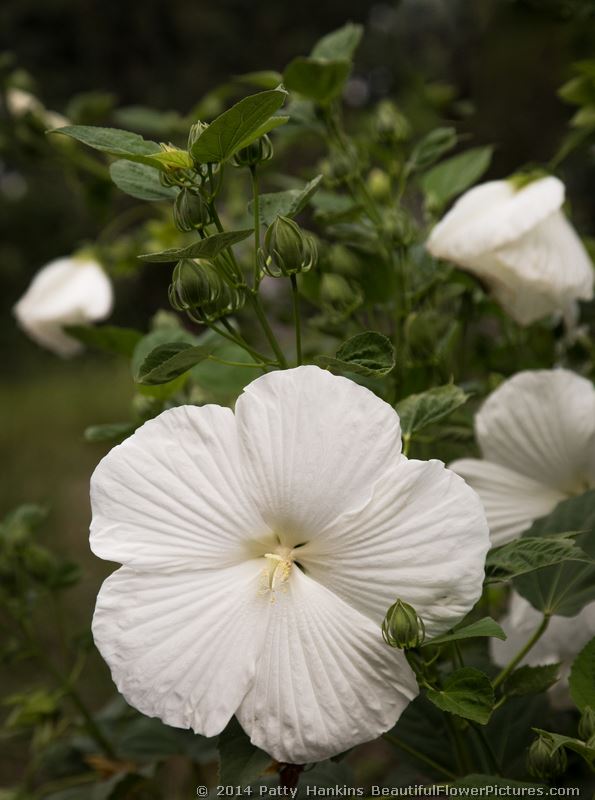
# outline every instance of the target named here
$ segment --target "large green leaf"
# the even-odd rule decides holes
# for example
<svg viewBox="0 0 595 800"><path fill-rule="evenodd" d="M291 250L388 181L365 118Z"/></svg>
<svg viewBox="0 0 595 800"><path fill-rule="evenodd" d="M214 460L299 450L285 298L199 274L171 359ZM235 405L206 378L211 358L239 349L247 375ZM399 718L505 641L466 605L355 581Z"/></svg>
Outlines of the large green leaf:
<svg viewBox="0 0 595 800"><path fill-rule="evenodd" d="M574 533L543 537L523 537L493 549L489 552L486 561L486 575L489 582L495 582L507 580L546 567L559 564L565 561L574 561L595 564L594 560L573 541Z"/></svg>
<svg viewBox="0 0 595 800"><path fill-rule="evenodd" d="M168 263L187 258L197 258L214 259L224 250L232 245L245 239L253 233L253 229L240 230L214 234L205 239L200 240L184 248L170 249L156 253L142 254L137 257L142 261L156 263Z"/></svg>
<svg viewBox="0 0 595 800"><path fill-rule="evenodd" d="M524 665L517 669L507 678L502 687L505 695L510 696L523 696L542 693L552 686L559 679L560 664L557 663L536 666Z"/></svg>
<svg viewBox="0 0 595 800"><path fill-rule="evenodd" d="M199 340L189 332L179 328L160 328L149 333L142 338L135 348L131 361L131 370L133 379L135 379L142 365L149 354L160 345L176 342L185 342L191 345L200 344ZM138 392L164 400L170 397L182 388L186 380L186 376L182 375L168 383L159 385L138 385Z"/></svg>
<svg viewBox="0 0 595 800"><path fill-rule="evenodd" d="M109 170L111 179L118 188L125 193L138 199L149 201L155 201L174 200L178 192L177 188L162 185L159 178L159 173L156 168L143 164L121 159L111 164Z"/></svg>
<svg viewBox="0 0 595 800"><path fill-rule="evenodd" d="M133 329L115 326L91 326L73 325L66 326L64 330L71 336L86 345L107 352L130 357L142 336L140 332Z"/></svg>
<svg viewBox="0 0 595 800"><path fill-rule="evenodd" d="M107 423L90 426L85 429L84 436L85 440L92 443L103 442L119 442L133 433L136 427L133 423L127 422L121 422L119 423Z"/></svg>
<svg viewBox="0 0 595 800"><path fill-rule="evenodd" d="M324 36L317 42L312 50L310 55L315 58L334 59L352 59L363 35L363 26L349 22L340 28Z"/></svg>
<svg viewBox="0 0 595 800"><path fill-rule="evenodd" d="M548 566L525 575L513 579L514 588L537 609L544 612L565 616L574 616L588 603L595 600L595 565L573 560L552 566ZM524 536L529 537L544 537L564 531L586 531L575 538L576 545L582 549L590 559L595 559L595 490L591 490L581 495L563 501L547 516L535 522Z"/></svg>
<svg viewBox="0 0 595 800"><path fill-rule="evenodd" d="M588 705L595 710L595 638L592 638L582 650L576 658L572 666L569 681L570 693L574 702L582 712Z"/></svg>
<svg viewBox="0 0 595 800"><path fill-rule="evenodd" d="M399 402L396 408L400 418L402 432L404 437L410 437L420 430L441 420L466 402L469 396L460 388L452 383L443 386L435 387L422 393L411 395Z"/></svg>
<svg viewBox="0 0 595 800"><path fill-rule="evenodd" d="M286 68L284 74L284 84L290 90L298 93L309 99L322 104L327 104L341 93L351 70L351 62L347 59L333 59L306 57L301 56L294 59Z"/></svg>
<svg viewBox="0 0 595 800"><path fill-rule="evenodd" d="M218 747L220 760L218 782L221 785L238 786L246 786L263 774L271 762L270 756L253 746L234 716L219 737Z"/></svg>
<svg viewBox="0 0 595 800"><path fill-rule="evenodd" d="M160 345L150 352L142 363L135 378L138 383L151 386L168 383L183 374L202 361L208 358L212 351L211 347L193 346L186 342L170 342Z"/></svg>
<svg viewBox="0 0 595 800"><path fill-rule="evenodd" d="M282 106L287 93L282 89L274 89L249 96L240 101L215 119L203 132L193 145L191 151L195 160L201 163L218 163L228 160L240 149L255 139L287 120L283 117L272 118L273 114Z"/></svg>
<svg viewBox="0 0 595 800"><path fill-rule="evenodd" d="M52 131L72 138L96 150L128 160L148 165L164 170L171 168L185 169L192 166L192 161L186 151L173 148L164 150L155 142L145 139L138 134L118 129L82 125L80 126L66 126Z"/></svg>
<svg viewBox="0 0 595 800"><path fill-rule="evenodd" d="M327 367L341 371L348 371L359 375L381 377L386 375L395 367L395 354L390 340L382 334L368 331L352 337L340 346L335 357L325 356L319 356L315 359L316 363L322 367Z"/></svg>
<svg viewBox="0 0 595 800"><path fill-rule="evenodd" d="M442 162L425 173L421 180L421 184L428 206L434 210L440 210L448 201L474 184L484 173L490 165L493 152L493 148L489 146L471 149Z"/></svg>
<svg viewBox="0 0 595 800"><path fill-rule="evenodd" d="M472 667L464 667L450 674L446 679L441 690L427 689L427 698L444 711L479 723L484 725L488 722L494 706L494 692L489 678L482 672Z"/></svg>
<svg viewBox="0 0 595 800"><path fill-rule="evenodd" d="M495 637L503 640L506 639L506 635L496 621L489 617L485 617L468 625L456 628L451 632L426 641L422 645L422 647L445 644L465 639L481 637Z"/></svg>
<svg viewBox="0 0 595 800"><path fill-rule="evenodd" d="M307 204L317 190L322 180L322 176L318 175L301 189L292 189L279 192L262 194L259 198L259 213L261 221L264 225L270 225L278 216L293 217L299 213ZM253 205L251 201L248 206L251 214Z"/></svg>

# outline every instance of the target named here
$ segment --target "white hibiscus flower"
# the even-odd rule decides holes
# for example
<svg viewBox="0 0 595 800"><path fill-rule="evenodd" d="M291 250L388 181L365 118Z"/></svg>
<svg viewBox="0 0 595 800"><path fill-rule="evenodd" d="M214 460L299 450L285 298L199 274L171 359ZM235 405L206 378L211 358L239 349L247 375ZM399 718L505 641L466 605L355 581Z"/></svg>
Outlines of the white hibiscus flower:
<svg viewBox="0 0 595 800"><path fill-rule="evenodd" d="M460 475L479 493L486 511L493 545L501 545L519 536L534 520L551 512L559 502L595 486L595 389L590 381L564 369L519 372L501 384L487 399L475 418L475 432L483 459L460 459L449 466Z"/></svg>
<svg viewBox="0 0 595 800"><path fill-rule="evenodd" d="M70 356L80 351L82 345L63 331L63 326L93 322L108 317L113 305L113 294L111 282L99 263L89 257L61 257L44 266L34 277L26 292L13 309L18 322L31 338L41 345L62 356Z"/></svg>
<svg viewBox="0 0 595 800"><path fill-rule="evenodd" d="M91 545L96 555L125 565L103 583L92 624L95 640L125 698L144 713L209 736L219 733L235 713L254 743L282 762L300 763L324 759L390 729L417 691L416 681L402 653L383 643L380 628L386 609L398 596L414 605L432 636L459 621L480 596L488 537L485 516L475 492L441 463L409 460L402 456L399 420L393 409L365 388L312 366L267 374L248 385L235 408L182 406L162 413L106 456L93 474Z"/></svg>
<svg viewBox="0 0 595 800"><path fill-rule="evenodd" d="M595 601L586 606L574 617L552 616L545 632L521 663L534 666L552 663L560 663L560 679L548 692L552 705L558 708L573 706L568 689L568 678L571 666L576 656L595 634ZM508 614L501 621L501 625L508 638L504 641L490 640L491 656L497 665L504 666L518 653L541 623L543 614L531 606L529 602L513 591Z"/></svg>
<svg viewBox="0 0 595 800"><path fill-rule="evenodd" d="M436 257L452 261L485 281L500 304L520 324L527 325L556 311L571 314L576 300L589 300L593 298L593 265L582 243L562 211L565 192L563 183L552 175L532 182L520 189L516 188L513 181L501 180L485 183L473 188L464 194L433 230L427 243L428 250Z"/></svg>

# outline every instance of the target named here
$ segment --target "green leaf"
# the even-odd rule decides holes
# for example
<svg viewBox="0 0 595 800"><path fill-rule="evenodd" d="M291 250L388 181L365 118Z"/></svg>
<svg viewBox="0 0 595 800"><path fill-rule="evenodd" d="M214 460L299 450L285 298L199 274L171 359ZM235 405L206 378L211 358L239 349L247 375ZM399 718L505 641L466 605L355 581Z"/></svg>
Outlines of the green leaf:
<svg viewBox="0 0 595 800"><path fill-rule="evenodd" d="M553 566L548 566L513 579L514 588L537 609L547 613L565 616L574 616L588 603L595 600L595 565L572 559ZM535 522L522 538L549 537L563 531L586 531L575 537L576 544L591 559L595 559L595 490L591 490L581 495L564 500L547 516Z"/></svg>
<svg viewBox="0 0 595 800"><path fill-rule="evenodd" d="M129 422L122 422L118 423L112 423L100 424L87 427L84 433L85 440L92 443L103 442L113 442L120 441L132 434L135 430L136 426Z"/></svg>
<svg viewBox="0 0 595 800"><path fill-rule="evenodd" d="M557 663L538 666L532 666L524 665L517 669L507 678L502 687L505 695L510 696L524 696L532 694L539 694L544 692L557 682L559 676L560 664Z"/></svg>
<svg viewBox="0 0 595 800"><path fill-rule="evenodd" d="M352 59L363 35L363 26L349 22L340 28L326 35L319 40L311 51L311 56L315 58L332 59Z"/></svg>
<svg viewBox="0 0 595 800"><path fill-rule="evenodd" d="M422 393L411 395L399 402L396 408L400 418L402 432L404 437L410 437L418 431L443 419L466 402L469 396L460 388L452 383L443 386L435 387Z"/></svg>
<svg viewBox="0 0 595 800"><path fill-rule="evenodd" d="M588 706L595 708L595 638L592 638L582 650L576 658L572 666L569 678L569 684L571 697L578 708L582 711Z"/></svg>
<svg viewBox="0 0 595 800"><path fill-rule="evenodd" d="M580 755L590 767L595 766L595 747L578 739L560 734L543 730L538 728L533 728L535 732L545 737L550 739L554 747L552 752L555 752L562 747L570 749Z"/></svg>
<svg viewBox="0 0 595 800"><path fill-rule="evenodd" d="M415 146L407 165L408 171L412 171L425 169L433 164L447 152L455 147L457 142L457 137L456 130L451 127L444 127L435 129L429 133Z"/></svg>
<svg viewBox="0 0 595 800"><path fill-rule="evenodd" d="M147 165L125 160L118 160L110 165L109 170L111 179L118 188L125 193L138 199L149 201L155 201L174 200L178 192L177 188L161 185L158 169Z"/></svg>
<svg viewBox="0 0 595 800"><path fill-rule="evenodd" d="M290 90L298 93L309 99L321 104L327 104L341 93L351 70L351 62L346 59L330 59L306 57L296 57L286 68L284 74L284 84Z"/></svg>
<svg viewBox="0 0 595 800"><path fill-rule="evenodd" d="M66 126L52 131L72 138L96 150L131 161L140 163L164 170L175 168L185 169L193 166L188 152L175 148L164 150L155 142L145 139L138 134L118 129L82 125L80 126Z"/></svg>
<svg viewBox="0 0 595 800"><path fill-rule="evenodd" d="M292 189L279 192L263 194L259 196L259 211L261 222L265 225L270 225L278 216L293 217L302 211L317 190L322 180L322 175L318 175L301 189ZM253 204L251 200L248 206L250 213L252 213Z"/></svg>
<svg viewBox="0 0 595 800"><path fill-rule="evenodd" d="M215 119L204 131L192 146L192 155L199 163L218 163L228 160L236 151L283 122L286 118L269 119L282 106L287 93L281 89L274 89L249 96L240 101Z"/></svg>
<svg viewBox="0 0 595 800"><path fill-rule="evenodd" d="M148 385L158 385L170 382L186 372L194 366L210 356L212 349L200 346L193 346L186 342L170 342L158 346L147 356L139 368L136 378L137 383Z"/></svg>
<svg viewBox="0 0 595 800"><path fill-rule="evenodd" d="M356 374L373 377L382 377L388 374L395 366L395 355L393 347L389 339L380 333L369 331L356 335L347 340L337 351L335 357L319 356L314 360L320 367L328 367L342 371L348 371Z"/></svg>
<svg viewBox="0 0 595 800"><path fill-rule="evenodd" d="M489 552L486 561L486 576L489 582L505 581L530 572L567 561L575 561L595 564L594 560L590 557L570 538L577 534L571 533L564 533L556 536L540 537L523 537L493 549Z"/></svg>
<svg viewBox="0 0 595 800"><path fill-rule="evenodd" d="M176 342L185 342L192 346L199 343L196 336L181 328L168 327L155 329L142 338L137 345L131 358L131 371L134 381L142 365L149 354L160 345ZM157 385L138 385L139 393L165 400L173 395L182 388L186 380L186 376L182 375L168 383Z"/></svg>
<svg viewBox="0 0 595 800"><path fill-rule="evenodd" d="M465 667L455 671L447 677L441 690L427 689L427 696L429 700L444 711L485 725L489 720L494 704L494 692L489 678L481 671L471 667Z"/></svg>
<svg viewBox="0 0 595 800"><path fill-rule="evenodd" d="M137 257L144 262L161 263L172 262L187 258L197 258L214 259L224 250L232 245L245 239L253 233L253 229L240 230L214 234L205 239L196 242L184 248L170 249L156 253L142 254Z"/></svg>
<svg viewBox="0 0 595 800"><path fill-rule="evenodd" d="M115 326L93 326L71 325L64 328L67 334L88 346L107 352L130 357L138 343L142 338L142 333L133 329Z"/></svg>
<svg viewBox="0 0 595 800"><path fill-rule="evenodd" d="M267 754L253 746L234 716L219 737L218 747L220 760L218 781L219 785L244 786L260 777L271 763L271 758Z"/></svg>
<svg viewBox="0 0 595 800"><path fill-rule="evenodd" d="M471 186L485 173L491 162L493 151L491 145L472 149L448 159L429 170L421 179L421 184L428 206L433 210L439 210L452 198L461 193Z"/></svg>
<svg viewBox="0 0 595 800"><path fill-rule="evenodd" d="M483 637L495 637L503 640L506 639L506 635L496 621L489 617L485 617L477 621L465 626L456 628L451 632L426 641L422 645L422 647L440 645L470 638Z"/></svg>

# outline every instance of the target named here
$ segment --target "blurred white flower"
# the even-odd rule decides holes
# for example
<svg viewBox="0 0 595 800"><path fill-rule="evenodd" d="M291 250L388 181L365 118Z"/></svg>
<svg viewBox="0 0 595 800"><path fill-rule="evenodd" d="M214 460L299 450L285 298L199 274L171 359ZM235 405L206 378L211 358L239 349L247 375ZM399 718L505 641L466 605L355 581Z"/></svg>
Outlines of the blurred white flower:
<svg viewBox="0 0 595 800"><path fill-rule="evenodd" d="M5 96L6 106L11 115L15 117L21 117L28 113L38 114L44 110L44 106L39 99L29 92L15 87L7 89Z"/></svg>
<svg viewBox="0 0 595 800"><path fill-rule="evenodd" d="M62 257L52 261L41 269L34 277L26 292L14 307L14 313L20 326L39 344L62 356L70 356L80 351L82 345L63 331L63 326L87 323L103 319L110 314L113 304L113 294L111 282L99 263L89 257Z"/></svg>
<svg viewBox="0 0 595 800"><path fill-rule="evenodd" d="M537 518L547 515L561 501L595 486L595 390L591 382L568 370L557 369L521 372L501 384L487 399L475 418L475 432L483 459L461 459L449 465L478 492L485 508L493 546L500 545L517 537Z"/></svg>
<svg viewBox="0 0 595 800"><path fill-rule="evenodd" d="M215 405L177 407L150 421L103 459L92 477L91 547L97 556L125 565L103 583L92 624L95 640L126 700L144 713L177 727L189 727L209 737L220 732L235 713L254 743L282 762L302 763L324 759L377 736L391 727L418 690L414 676L403 655L382 642L380 626L387 609L397 596L415 606L431 636L447 629L463 617L480 596L488 539L487 526L479 498L460 478L437 461L419 462L402 457L399 419L392 408L363 387L311 365L265 375L247 386L233 411Z"/></svg>
<svg viewBox="0 0 595 800"><path fill-rule="evenodd" d="M574 617L553 616L545 632L521 663L533 666L559 662L561 666L560 671L560 680L548 691L553 707L562 708L573 706L568 689L568 678L572 663L577 655L595 634L595 601L586 606ZM500 622L508 638L504 641L491 639L490 644L492 658L499 666L505 666L526 643L542 621L542 614L531 606L529 602L515 592L511 596L509 612Z"/></svg>
<svg viewBox="0 0 595 800"><path fill-rule="evenodd" d="M431 232L426 246L432 255L453 262L484 280L500 304L519 324L526 325L557 311L569 314L575 301L593 299L593 266L584 246L562 211L565 192L563 183L552 175L534 181L517 190L513 181L499 180L479 185L466 192Z"/></svg>

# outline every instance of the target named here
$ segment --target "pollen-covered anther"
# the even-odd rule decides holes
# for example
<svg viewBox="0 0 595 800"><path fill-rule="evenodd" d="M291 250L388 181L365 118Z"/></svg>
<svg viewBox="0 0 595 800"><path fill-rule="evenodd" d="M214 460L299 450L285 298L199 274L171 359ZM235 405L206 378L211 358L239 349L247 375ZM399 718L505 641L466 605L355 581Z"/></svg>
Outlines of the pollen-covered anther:
<svg viewBox="0 0 595 800"><path fill-rule="evenodd" d="M263 571L262 589L272 593L280 589L286 592L287 586L287 582L291 574L293 563L292 551L288 548L283 548L279 547L277 552L264 554L267 564ZM274 599L274 593L271 598Z"/></svg>

